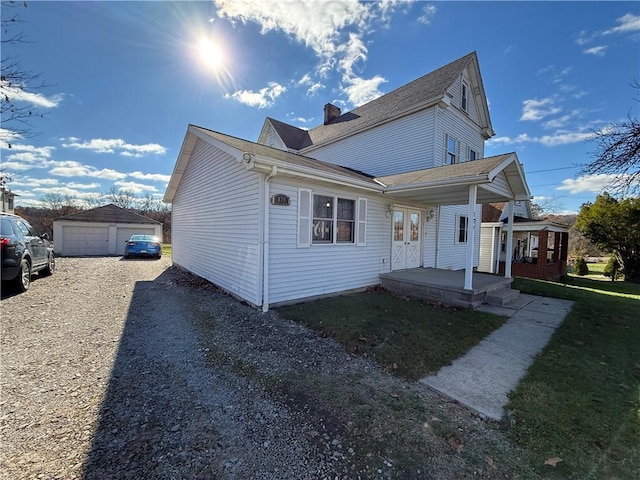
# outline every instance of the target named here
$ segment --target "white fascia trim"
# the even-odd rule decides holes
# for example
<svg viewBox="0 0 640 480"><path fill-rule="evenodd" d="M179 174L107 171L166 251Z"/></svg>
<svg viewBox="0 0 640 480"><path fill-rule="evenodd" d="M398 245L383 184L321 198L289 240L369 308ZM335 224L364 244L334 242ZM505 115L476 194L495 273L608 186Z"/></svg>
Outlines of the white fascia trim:
<svg viewBox="0 0 640 480"><path fill-rule="evenodd" d="M427 182L419 184L401 185L392 186L385 189L384 193L411 191L416 190L420 190L445 186L476 185L482 185L490 183L486 177L480 177L476 175L470 177L465 177L459 178L453 181L449 180L443 180L432 182Z"/></svg>
<svg viewBox="0 0 640 480"><path fill-rule="evenodd" d="M334 184L357 188L373 192L380 193L383 191L383 187L378 187L368 182L361 181L337 174L321 171L306 167L293 165L288 163L268 158L253 155L251 164L248 169L254 171L267 172L271 172L273 166L277 167L278 175L287 175L296 176L318 181L328 181Z"/></svg>

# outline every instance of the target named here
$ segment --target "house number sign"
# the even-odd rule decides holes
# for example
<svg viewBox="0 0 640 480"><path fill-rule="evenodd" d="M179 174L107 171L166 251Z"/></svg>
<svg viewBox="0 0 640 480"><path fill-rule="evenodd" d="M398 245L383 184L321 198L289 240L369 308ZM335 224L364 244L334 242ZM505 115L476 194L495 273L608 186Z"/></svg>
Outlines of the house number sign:
<svg viewBox="0 0 640 480"><path fill-rule="evenodd" d="M287 195L281 194L276 194L271 196L271 204L274 205L285 206L289 206L290 204L290 199Z"/></svg>

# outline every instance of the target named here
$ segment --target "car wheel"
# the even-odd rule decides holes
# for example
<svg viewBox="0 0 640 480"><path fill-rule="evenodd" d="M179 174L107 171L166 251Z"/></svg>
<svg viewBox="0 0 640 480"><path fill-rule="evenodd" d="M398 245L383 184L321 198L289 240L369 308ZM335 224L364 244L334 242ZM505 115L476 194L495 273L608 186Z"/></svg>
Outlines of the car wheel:
<svg viewBox="0 0 640 480"><path fill-rule="evenodd" d="M19 274L16 276L15 283L16 288L21 292L24 292L29 289L30 284L31 280L31 268L30 264L27 259L22 259L20 266Z"/></svg>
<svg viewBox="0 0 640 480"><path fill-rule="evenodd" d="M40 273L41 276L48 276L53 274L55 269L55 257L53 252L51 252L48 258L48 261L46 266Z"/></svg>

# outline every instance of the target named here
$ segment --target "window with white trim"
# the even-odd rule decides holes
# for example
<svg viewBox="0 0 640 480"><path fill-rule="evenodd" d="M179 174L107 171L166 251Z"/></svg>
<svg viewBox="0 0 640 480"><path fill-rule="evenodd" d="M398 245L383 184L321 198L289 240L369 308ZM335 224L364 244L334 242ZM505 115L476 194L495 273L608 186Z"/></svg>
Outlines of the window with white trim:
<svg viewBox="0 0 640 480"><path fill-rule="evenodd" d="M464 111L467 111L468 104L468 100L467 96L468 88L466 84L462 82L462 91L461 106Z"/></svg>
<svg viewBox="0 0 640 480"><path fill-rule="evenodd" d="M456 215L456 243L466 243L468 236L468 216L464 215Z"/></svg>
<svg viewBox="0 0 640 480"><path fill-rule="evenodd" d="M469 149L468 156L468 160L471 161L476 160L478 157L478 155L476 151L470 148Z"/></svg>
<svg viewBox="0 0 640 480"><path fill-rule="evenodd" d="M365 246L367 200L363 198L353 199L312 192L311 190L300 188L298 198L298 247L309 247L313 244L355 244L359 246Z"/></svg>
<svg viewBox="0 0 640 480"><path fill-rule="evenodd" d="M446 135L446 154L445 163L450 165L453 164L458 163L458 143L457 139L449 135Z"/></svg>

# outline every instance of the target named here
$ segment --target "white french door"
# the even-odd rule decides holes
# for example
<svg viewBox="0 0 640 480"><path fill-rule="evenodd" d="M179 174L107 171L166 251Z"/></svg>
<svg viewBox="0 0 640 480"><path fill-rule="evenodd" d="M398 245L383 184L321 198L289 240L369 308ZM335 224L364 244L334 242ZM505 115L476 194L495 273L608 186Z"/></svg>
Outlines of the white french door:
<svg viewBox="0 0 640 480"><path fill-rule="evenodd" d="M411 209L401 208L396 208L393 212L392 237L392 262L391 267L392 271L419 267L421 264L421 224L420 219L421 215L420 211Z"/></svg>

